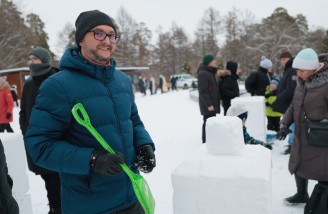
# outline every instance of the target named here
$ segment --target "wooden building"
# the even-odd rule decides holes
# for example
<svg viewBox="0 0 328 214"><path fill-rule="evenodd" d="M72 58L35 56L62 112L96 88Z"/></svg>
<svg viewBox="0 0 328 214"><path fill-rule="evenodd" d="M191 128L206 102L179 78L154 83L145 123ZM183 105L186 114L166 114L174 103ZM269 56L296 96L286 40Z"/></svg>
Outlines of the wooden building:
<svg viewBox="0 0 328 214"><path fill-rule="evenodd" d="M18 99L20 99L22 95L23 86L25 82L29 77L29 72L30 72L28 67L20 67L22 68L8 69L4 70L0 70L0 77L6 77L7 81L10 85L16 85L17 87L17 93Z"/></svg>

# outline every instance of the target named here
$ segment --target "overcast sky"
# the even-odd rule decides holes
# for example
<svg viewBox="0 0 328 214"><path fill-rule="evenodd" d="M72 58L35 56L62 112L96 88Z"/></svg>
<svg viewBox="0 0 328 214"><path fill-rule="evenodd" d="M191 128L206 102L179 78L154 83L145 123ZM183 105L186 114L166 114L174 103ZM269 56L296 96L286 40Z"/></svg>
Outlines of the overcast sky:
<svg viewBox="0 0 328 214"><path fill-rule="evenodd" d="M124 7L130 16L138 22L143 22L155 33L156 29L161 25L163 30L168 30L174 21L179 26L183 27L190 37L196 29L206 9L212 7L220 12L221 16L223 16L234 7L243 11L249 10L254 14L257 21L270 16L277 7L282 7L286 8L291 16L296 16L296 14L303 14L307 19L311 30L320 26L328 29L328 0L234 0L202 0L198 1L194 0L115 0L117 1L109 0L13 0L17 3L19 10L25 13L37 13L45 24L45 29L49 36L49 44L52 51L56 52L56 44L58 40L58 33L63 30L64 26L68 23L74 24L77 17L82 11L98 9L106 13L115 18L120 7Z"/></svg>

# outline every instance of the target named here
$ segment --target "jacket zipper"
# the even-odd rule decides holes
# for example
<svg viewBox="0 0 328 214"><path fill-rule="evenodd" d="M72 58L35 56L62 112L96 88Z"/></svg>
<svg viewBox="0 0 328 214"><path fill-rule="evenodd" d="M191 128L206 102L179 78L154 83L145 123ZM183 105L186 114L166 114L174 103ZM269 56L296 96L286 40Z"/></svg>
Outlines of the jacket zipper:
<svg viewBox="0 0 328 214"><path fill-rule="evenodd" d="M114 109L114 114L117 122L117 126L121 140L121 141L125 156L127 156L127 152L126 147L124 141L124 139L122 135L122 130L120 122L117 111L117 108L114 102L113 96L110 90L106 85L106 80L105 82L106 76L106 71L105 67L102 74L102 83L105 87L108 93L111 100L112 100L112 104ZM125 176L125 181L128 187L131 185L127 175L124 172ZM128 189L127 187L126 194L127 200L125 201L129 201Z"/></svg>

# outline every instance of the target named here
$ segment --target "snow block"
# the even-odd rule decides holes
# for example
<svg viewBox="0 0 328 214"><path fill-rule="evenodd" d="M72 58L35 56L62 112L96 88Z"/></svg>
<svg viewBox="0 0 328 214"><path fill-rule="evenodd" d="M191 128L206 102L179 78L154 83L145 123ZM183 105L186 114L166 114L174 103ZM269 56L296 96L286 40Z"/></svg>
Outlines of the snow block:
<svg viewBox="0 0 328 214"><path fill-rule="evenodd" d="M23 139L22 135L13 134L7 133L3 133L0 135L7 135L1 139L4 147L9 174L13 180L13 195L16 200L18 204L20 209L20 213L28 214L32 214L32 205L31 198L29 193L29 181L27 171L26 157Z"/></svg>
<svg viewBox="0 0 328 214"><path fill-rule="evenodd" d="M206 144L205 144L207 148L209 153L215 155L242 155L245 150L245 146L243 136L242 121L237 117L223 116L219 116L213 117L208 119L206 125Z"/></svg>
<svg viewBox="0 0 328 214"><path fill-rule="evenodd" d="M248 111L248 118L246 122L247 131L248 131L250 135L256 139L266 142L266 113L264 96L254 96L250 97L238 97L231 100L231 105L239 103L244 105Z"/></svg>
<svg viewBox="0 0 328 214"><path fill-rule="evenodd" d="M263 214L272 214L271 167L271 152L262 146L256 145L249 145L245 146L245 153L241 156L227 156L210 154L203 144L199 149L192 154L175 169L172 174L172 183L174 191L173 200L173 206L174 214L200 214L211 214L215 213L220 214L238 214L242 213Z"/></svg>

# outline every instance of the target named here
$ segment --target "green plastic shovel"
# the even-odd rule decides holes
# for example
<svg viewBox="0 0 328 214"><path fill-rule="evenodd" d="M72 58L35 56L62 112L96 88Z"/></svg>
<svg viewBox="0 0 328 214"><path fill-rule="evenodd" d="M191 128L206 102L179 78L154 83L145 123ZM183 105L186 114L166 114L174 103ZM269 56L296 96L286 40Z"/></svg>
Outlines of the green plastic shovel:
<svg viewBox="0 0 328 214"><path fill-rule="evenodd" d="M135 193L146 214L154 214L155 208L155 201L153 197L150 189L145 179L141 175L134 173L125 163L119 164L130 179ZM78 123L86 128L97 140L102 146L105 150L112 154L116 153L108 144L92 125L90 121L89 117L84 107L81 103L76 103L72 109L73 116ZM83 118L80 117L79 111Z"/></svg>

